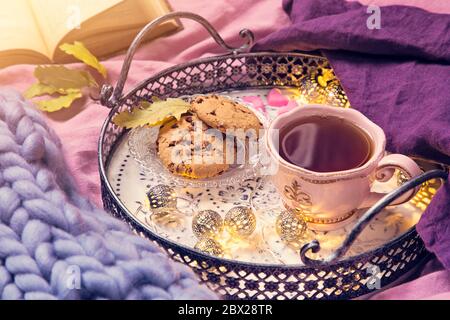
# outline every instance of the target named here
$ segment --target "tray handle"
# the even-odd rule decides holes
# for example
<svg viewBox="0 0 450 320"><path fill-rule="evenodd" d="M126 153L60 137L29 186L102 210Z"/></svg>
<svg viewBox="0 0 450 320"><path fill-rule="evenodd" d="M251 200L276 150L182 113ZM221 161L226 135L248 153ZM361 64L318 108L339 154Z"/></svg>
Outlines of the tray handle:
<svg viewBox="0 0 450 320"><path fill-rule="evenodd" d="M322 260L317 260L309 258L306 254L310 251L316 253L320 251L320 244L318 240L314 240L304 245L300 250L300 256L301 260L306 266L315 268L329 265L339 260L349 249L358 236L374 217L379 213L387 206L397 198L425 182L432 179L439 178L445 181L448 177L448 171L437 169L428 171L416 177L409 180L396 189L385 196L363 214L357 222L350 233L338 249Z"/></svg>
<svg viewBox="0 0 450 320"><path fill-rule="evenodd" d="M102 105L111 108L115 106L120 101L133 57L136 51L143 39L145 35L157 26L169 20L183 18L195 21L201 24L209 33L216 42L230 54L234 55L248 50L252 45L254 41L254 34L248 29L242 29L239 34L240 37L247 41L239 47L233 47L227 44L212 25L204 18L196 14L189 12L173 12L155 19L146 25L137 35L130 46L125 57L124 61L117 84L115 88L111 84L106 84L102 86L100 94L100 101Z"/></svg>

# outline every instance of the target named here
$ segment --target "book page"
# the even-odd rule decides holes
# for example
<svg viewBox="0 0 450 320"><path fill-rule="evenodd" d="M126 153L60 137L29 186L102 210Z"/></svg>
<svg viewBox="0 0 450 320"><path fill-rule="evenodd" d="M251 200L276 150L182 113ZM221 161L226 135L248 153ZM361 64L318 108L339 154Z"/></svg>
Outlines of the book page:
<svg viewBox="0 0 450 320"><path fill-rule="evenodd" d="M67 38L71 40L82 40L82 38L90 38L98 36L100 42L102 41L101 37L106 36L106 37L110 36L110 33L119 32L141 28L146 24L159 16L163 15L169 11L165 5L164 1L158 0L122 0L119 5L114 6L90 19L83 22L85 27L80 30L74 30L69 33Z"/></svg>
<svg viewBox="0 0 450 320"><path fill-rule="evenodd" d="M67 33L80 27L83 28L82 23L104 11L122 2L121 0L47 0L43 1L39 0L28 0L34 12L46 43L51 53L55 50L59 42Z"/></svg>
<svg viewBox="0 0 450 320"><path fill-rule="evenodd" d="M41 34L31 8L29 5L28 0L0 0L0 51L18 50L22 49L32 50L40 53L46 56L51 56Z"/></svg>

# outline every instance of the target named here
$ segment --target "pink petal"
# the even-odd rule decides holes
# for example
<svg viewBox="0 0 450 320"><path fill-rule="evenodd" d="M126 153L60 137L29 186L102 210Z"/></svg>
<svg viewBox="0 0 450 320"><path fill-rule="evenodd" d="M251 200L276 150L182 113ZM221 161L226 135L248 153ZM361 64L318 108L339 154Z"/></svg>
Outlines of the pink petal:
<svg viewBox="0 0 450 320"><path fill-rule="evenodd" d="M268 93L267 100L269 104L270 105L276 107L280 107L288 105L289 101L288 97L284 96L279 89L274 88Z"/></svg>
<svg viewBox="0 0 450 320"><path fill-rule="evenodd" d="M294 109L299 106L298 105L297 102L293 100L290 100L286 106L282 107L280 107L277 111L277 115L279 115L290 111Z"/></svg>
<svg viewBox="0 0 450 320"><path fill-rule="evenodd" d="M263 113L267 112L263 101L259 96L247 96L242 98L243 101L251 104L257 110Z"/></svg>
<svg viewBox="0 0 450 320"><path fill-rule="evenodd" d="M298 105L298 103L294 100L289 100L289 103L288 101L287 107L297 107Z"/></svg>

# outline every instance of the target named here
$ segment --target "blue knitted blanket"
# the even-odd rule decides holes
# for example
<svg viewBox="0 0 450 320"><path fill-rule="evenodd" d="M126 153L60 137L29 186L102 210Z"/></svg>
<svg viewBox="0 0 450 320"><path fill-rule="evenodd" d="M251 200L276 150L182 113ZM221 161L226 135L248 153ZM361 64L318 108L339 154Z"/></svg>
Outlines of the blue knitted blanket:
<svg viewBox="0 0 450 320"><path fill-rule="evenodd" d="M133 234L125 224L96 208L79 194L67 169L62 155L60 141L47 125L40 113L14 90L3 88L0 92L0 298L5 299L215 299L215 295L205 287L198 284L198 280L188 267L172 261L154 244Z"/></svg>

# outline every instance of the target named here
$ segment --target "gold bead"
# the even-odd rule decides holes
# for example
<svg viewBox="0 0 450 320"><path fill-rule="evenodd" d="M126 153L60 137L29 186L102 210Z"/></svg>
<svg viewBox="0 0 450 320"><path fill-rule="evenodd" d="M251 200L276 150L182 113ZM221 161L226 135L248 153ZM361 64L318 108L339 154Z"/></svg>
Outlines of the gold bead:
<svg viewBox="0 0 450 320"><path fill-rule="evenodd" d="M223 220L221 216L216 212L212 210L204 210L199 212L193 217L192 224L192 230L195 235L198 239L206 238L210 238L219 234L223 227Z"/></svg>
<svg viewBox="0 0 450 320"><path fill-rule="evenodd" d="M229 233L236 236L243 237L247 237L251 235L254 231L256 227L256 216L250 208L242 206L238 206L229 210L226 214L224 224Z"/></svg>
<svg viewBox="0 0 450 320"><path fill-rule="evenodd" d="M300 240L304 235L306 231L307 227L306 223L303 218L301 214L290 210L283 210L278 216L276 220L276 232L284 242L294 242Z"/></svg>
<svg viewBox="0 0 450 320"><path fill-rule="evenodd" d="M177 203L176 194L173 188L167 185L160 184L153 187L147 192L147 197L149 202L150 208L154 210L161 209L175 209Z"/></svg>
<svg viewBox="0 0 450 320"><path fill-rule="evenodd" d="M207 238L203 238L198 241L194 247L196 249L210 255L219 256L223 256L223 250L220 244L216 241L212 239Z"/></svg>

